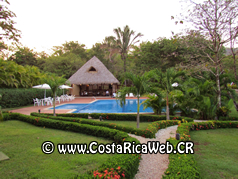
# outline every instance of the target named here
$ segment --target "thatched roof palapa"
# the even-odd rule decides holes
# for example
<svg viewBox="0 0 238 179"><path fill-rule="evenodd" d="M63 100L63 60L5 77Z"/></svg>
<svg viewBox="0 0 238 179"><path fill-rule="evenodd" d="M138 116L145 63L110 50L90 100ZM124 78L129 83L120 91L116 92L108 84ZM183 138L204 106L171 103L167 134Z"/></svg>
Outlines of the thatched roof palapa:
<svg viewBox="0 0 238 179"><path fill-rule="evenodd" d="M93 58L92 58L88 61L75 73L67 80L72 84L78 84L76 85L85 84L112 84L110 83L116 84L120 84L120 83L114 76L105 66L95 55Z"/></svg>

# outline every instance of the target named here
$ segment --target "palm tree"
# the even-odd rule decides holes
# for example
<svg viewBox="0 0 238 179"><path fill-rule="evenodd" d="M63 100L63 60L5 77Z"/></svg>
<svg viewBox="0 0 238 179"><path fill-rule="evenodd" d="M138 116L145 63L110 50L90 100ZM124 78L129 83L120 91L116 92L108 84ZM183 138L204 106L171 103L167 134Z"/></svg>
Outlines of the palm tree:
<svg viewBox="0 0 238 179"><path fill-rule="evenodd" d="M124 73L126 73L126 61L127 55L132 45L136 44L135 43L139 42L139 40L135 41L137 38L143 36L143 35L144 34L138 33L135 35L135 31L131 30L130 29L128 25L126 25L122 31L120 27L117 28L113 30L117 37L116 41L117 43L117 47L121 56L121 58L124 62ZM132 39L132 35L133 37L134 35L136 36ZM126 79L125 81L125 86L126 84Z"/></svg>
<svg viewBox="0 0 238 179"><path fill-rule="evenodd" d="M164 73L160 70L156 69L152 71L151 72L153 77L158 83L155 85L162 90L164 90L166 94L166 119L169 120L170 120L169 113L169 98L170 92L172 92L175 88L171 85L176 82L178 83L182 81L181 80L179 77L184 75L184 72L182 71L178 72L173 68L169 68Z"/></svg>
<svg viewBox="0 0 238 179"><path fill-rule="evenodd" d="M139 111L140 105L141 105L139 101L140 97L140 96L144 95L148 93L153 90L150 87L149 82L150 78L149 73L145 73L142 75L136 75L132 73L126 73L125 76L126 78L124 79L127 79L131 81L133 85L129 87L123 87L118 91L120 94L120 96L118 98L120 99L121 105L125 104L125 99L126 94L130 93L134 93L132 94L137 97L137 128L139 128Z"/></svg>
<svg viewBox="0 0 238 179"><path fill-rule="evenodd" d="M155 114L160 115L161 115L162 110L166 104L163 95L161 93L158 93L154 94L149 94L147 97L149 98L142 102L143 106L144 104L144 109L150 107L152 108Z"/></svg>
<svg viewBox="0 0 238 179"><path fill-rule="evenodd" d="M67 80L68 79L62 78L64 77L59 77L54 74L49 74L45 80L45 84L46 82L51 88L51 90L53 94L53 112L54 116L56 116L55 113L55 103L56 91L57 91L59 86L65 84Z"/></svg>

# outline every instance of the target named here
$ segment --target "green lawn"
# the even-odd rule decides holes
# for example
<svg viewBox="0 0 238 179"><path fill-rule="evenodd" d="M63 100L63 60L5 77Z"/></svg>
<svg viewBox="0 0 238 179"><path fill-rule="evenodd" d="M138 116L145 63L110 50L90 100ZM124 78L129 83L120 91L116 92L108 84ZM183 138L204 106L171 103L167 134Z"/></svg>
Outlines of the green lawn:
<svg viewBox="0 0 238 179"><path fill-rule="evenodd" d="M238 179L238 142L237 138L238 134L238 129L234 128L229 129L224 129L208 130L194 131L190 131L190 135L192 140L195 144L195 152L194 156L197 162L198 166L200 170L201 178L206 179L218 179L223 178Z"/></svg>
<svg viewBox="0 0 238 179"><path fill-rule="evenodd" d="M86 135L72 132L43 128L34 126L30 124L19 121L8 121L0 123L0 151L4 152L11 160L0 161L0 179L7 178L71 178L78 175L83 173L88 170L93 169L101 164L111 157L111 155L105 154L83 154L70 154L62 155L64 154L59 154L56 146L54 153L46 155L41 150L41 146L44 141L52 141L55 145L55 146L59 143L88 143L92 141L96 141L99 143L110 143L113 141L100 138Z"/></svg>
<svg viewBox="0 0 238 179"><path fill-rule="evenodd" d="M106 121L101 121L103 122L112 123L127 127L130 127L137 128L137 122L135 121L118 121L104 120ZM151 124L151 122L140 122L139 127L141 129L146 129L149 124Z"/></svg>

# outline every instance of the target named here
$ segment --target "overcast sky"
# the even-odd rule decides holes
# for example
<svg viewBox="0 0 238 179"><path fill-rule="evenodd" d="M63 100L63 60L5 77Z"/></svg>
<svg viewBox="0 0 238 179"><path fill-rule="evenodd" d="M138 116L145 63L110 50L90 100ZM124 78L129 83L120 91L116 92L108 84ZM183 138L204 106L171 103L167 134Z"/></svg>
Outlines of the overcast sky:
<svg viewBox="0 0 238 179"><path fill-rule="evenodd" d="M9 0L10 4L9 9L14 12L18 17L14 19L16 23L17 21L16 28L22 31L20 42L24 45L39 52L42 51L49 53L52 47L61 45L67 41L77 41L82 44L86 44L86 48L91 48L93 44L104 41L103 40L106 36L115 35L112 29L119 27L123 28L126 25L136 32L140 32L145 35L141 39L141 41L150 41L155 40L160 37L165 37L169 38L172 35L170 31L179 32L186 26L180 25L175 25L174 21L171 20L171 16L177 15L182 12L179 0L122 0L118 1L112 0L30 0Z"/></svg>

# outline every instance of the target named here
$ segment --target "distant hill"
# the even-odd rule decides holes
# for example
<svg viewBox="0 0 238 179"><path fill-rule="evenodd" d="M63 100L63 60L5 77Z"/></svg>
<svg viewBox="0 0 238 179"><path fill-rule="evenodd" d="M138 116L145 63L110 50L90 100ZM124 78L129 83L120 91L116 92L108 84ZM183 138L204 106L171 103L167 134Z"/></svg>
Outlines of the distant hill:
<svg viewBox="0 0 238 179"><path fill-rule="evenodd" d="M225 56L226 55L231 55L231 49L230 48L226 48ZM238 48L235 48L235 52L237 52L238 50Z"/></svg>

